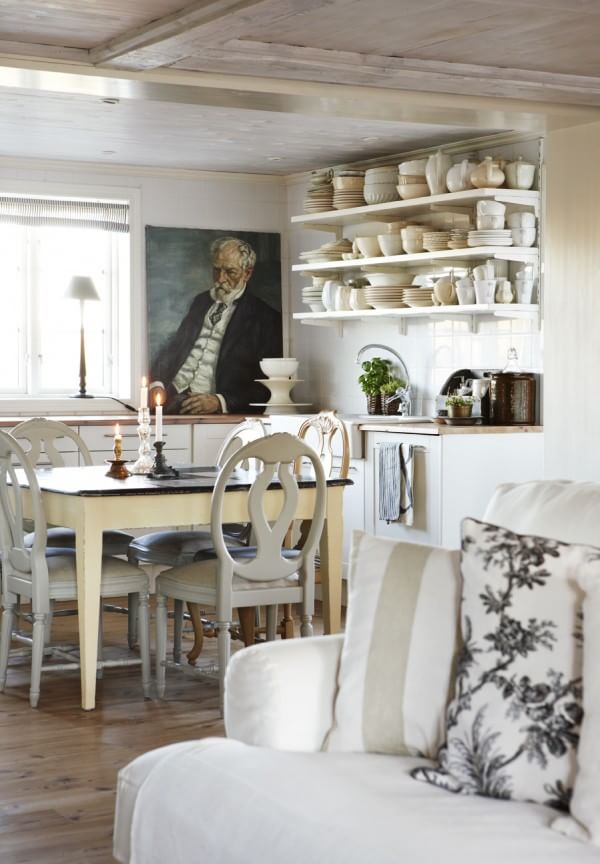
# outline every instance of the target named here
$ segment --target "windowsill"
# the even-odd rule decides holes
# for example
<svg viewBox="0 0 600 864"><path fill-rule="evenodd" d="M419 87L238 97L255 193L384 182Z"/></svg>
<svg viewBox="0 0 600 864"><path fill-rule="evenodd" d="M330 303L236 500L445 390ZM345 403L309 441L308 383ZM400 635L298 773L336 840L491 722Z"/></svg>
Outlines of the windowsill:
<svg viewBox="0 0 600 864"><path fill-rule="evenodd" d="M0 399L0 416L62 416L66 415L70 416L109 415L122 414L135 416L135 412L128 409L119 400L108 397L97 397L84 399L65 397L23 397ZM123 403L130 404L127 399L123 399Z"/></svg>

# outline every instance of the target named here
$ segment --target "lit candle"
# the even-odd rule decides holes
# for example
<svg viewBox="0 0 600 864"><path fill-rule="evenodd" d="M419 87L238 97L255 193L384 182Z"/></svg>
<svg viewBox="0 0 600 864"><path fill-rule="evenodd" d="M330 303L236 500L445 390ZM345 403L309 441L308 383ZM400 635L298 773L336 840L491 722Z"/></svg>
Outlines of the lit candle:
<svg viewBox="0 0 600 864"><path fill-rule="evenodd" d="M121 460L122 454L122 438L118 422L115 427L114 442L113 452L114 452L115 461Z"/></svg>
<svg viewBox="0 0 600 864"><path fill-rule="evenodd" d="M162 431L163 409L160 395L156 395L155 422L155 441L162 441Z"/></svg>
<svg viewBox="0 0 600 864"><path fill-rule="evenodd" d="M147 380L144 375L141 382L140 397L140 403L139 408L143 409L148 407L148 393Z"/></svg>

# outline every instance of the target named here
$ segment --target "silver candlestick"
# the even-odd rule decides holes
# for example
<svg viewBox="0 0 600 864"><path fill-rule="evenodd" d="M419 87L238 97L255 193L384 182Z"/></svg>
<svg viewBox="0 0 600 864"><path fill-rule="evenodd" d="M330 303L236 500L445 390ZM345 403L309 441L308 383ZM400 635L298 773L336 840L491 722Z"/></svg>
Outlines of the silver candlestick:
<svg viewBox="0 0 600 864"><path fill-rule="evenodd" d="M138 450L139 457L129 469L132 474L147 474L151 472L154 461L150 440L151 427L150 420L150 412L149 408L140 408L138 412L138 432L140 443Z"/></svg>

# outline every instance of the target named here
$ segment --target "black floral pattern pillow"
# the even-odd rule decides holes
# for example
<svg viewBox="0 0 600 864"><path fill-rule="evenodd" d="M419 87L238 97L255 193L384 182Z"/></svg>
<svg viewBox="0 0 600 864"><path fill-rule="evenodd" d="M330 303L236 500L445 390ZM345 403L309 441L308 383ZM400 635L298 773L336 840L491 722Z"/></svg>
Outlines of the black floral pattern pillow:
<svg viewBox="0 0 600 864"><path fill-rule="evenodd" d="M461 625L463 642L454 695L447 712L447 739L438 756L438 767L414 769L412 776L458 793L533 801L567 809L576 770L576 755L582 712L582 640L581 617L582 593L575 576L584 564L600 568L600 553L592 547L571 545L540 537L520 535L496 526L469 519L463 521L461 570L463 578Z"/></svg>

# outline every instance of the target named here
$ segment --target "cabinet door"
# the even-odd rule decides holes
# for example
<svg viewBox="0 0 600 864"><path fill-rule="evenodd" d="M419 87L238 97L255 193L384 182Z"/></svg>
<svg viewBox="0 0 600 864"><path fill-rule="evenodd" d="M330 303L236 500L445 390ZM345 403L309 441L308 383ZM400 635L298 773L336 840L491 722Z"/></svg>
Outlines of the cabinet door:
<svg viewBox="0 0 600 864"><path fill-rule="evenodd" d="M173 465L191 462L191 425L166 423L164 427L163 438L166 443L164 451L168 463ZM78 431L90 450L94 464L102 464L107 460L113 458L114 425L82 426ZM125 460L134 461L138 458L139 438L136 425L121 425L122 445L122 455Z"/></svg>
<svg viewBox="0 0 600 864"><path fill-rule="evenodd" d="M225 438L233 427L232 423L203 423L194 425L193 430L192 461L194 465L202 465L207 466L216 464L216 459L222 443Z"/></svg>
<svg viewBox="0 0 600 864"><path fill-rule="evenodd" d="M366 530L374 535L413 542L439 545L441 541L441 520L440 516L441 494L441 477L440 442L438 436L401 433L367 433L367 468L365 482L365 520ZM383 442L411 445L413 449L413 499L414 503L413 524L409 525L398 522L388 522L379 517L379 446Z"/></svg>

